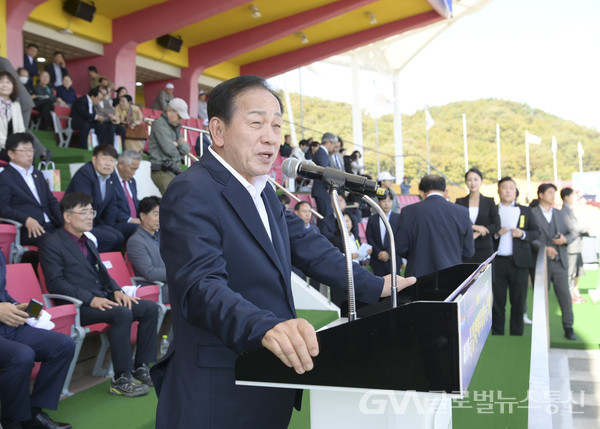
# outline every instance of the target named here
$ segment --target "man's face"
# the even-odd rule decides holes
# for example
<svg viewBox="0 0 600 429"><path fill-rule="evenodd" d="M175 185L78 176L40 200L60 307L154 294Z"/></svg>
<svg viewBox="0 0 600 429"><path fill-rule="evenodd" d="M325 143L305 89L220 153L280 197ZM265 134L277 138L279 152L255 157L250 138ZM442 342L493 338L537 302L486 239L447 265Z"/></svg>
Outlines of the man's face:
<svg viewBox="0 0 600 429"><path fill-rule="evenodd" d="M253 88L238 94L234 100L234 114L228 126L219 118L213 117L209 125L215 149L238 173L251 183L255 177L264 175L269 172L276 157L281 139L282 116L280 106L276 98L267 89Z"/></svg>
<svg viewBox="0 0 600 429"><path fill-rule="evenodd" d="M514 202L516 199L516 186L514 182L510 180L501 183L498 188L498 193L502 203L508 204Z"/></svg>
<svg viewBox="0 0 600 429"><path fill-rule="evenodd" d="M165 88L165 92L170 95L171 94L174 92L174 89L170 88Z"/></svg>
<svg viewBox="0 0 600 429"><path fill-rule="evenodd" d="M392 201L390 198L386 198L378 201L381 208L384 212L386 215L391 211L392 205Z"/></svg>
<svg viewBox="0 0 600 429"><path fill-rule="evenodd" d="M27 169L32 165L34 157L34 151L32 143L28 142L20 142L15 150L10 150L7 152L10 159L13 163L25 169Z"/></svg>
<svg viewBox="0 0 600 429"><path fill-rule="evenodd" d="M181 119L177 112L171 108L167 108L167 117L169 122L173 125L177 125L181 123Z"/></svg>
<svg viewBox="0 0 600 429"><path fill-rule="evenodd" d="M556 191L554 188L550 187L543 193L538 194L538 198L540 199L540 202L544 203L547 205L553 205L555 201L555 195Z"/></svg>
<svg viewBox="0 0 600 429"><path fill-rule="evenodd" d="M63 216L66 224L70 230L76 234L82 234L85 232L92 230L94 218L92 205L90 204L84 206L79 205L69 211L64 211Z"/></svg>
<svg viewBox="0 0 600 429"><path fill-rule="evenodd" d="M338 141L333 144L333 153L339 153L341 147L341 143Z"/></svg>
<svg viewBox="0 0 600 429"><path fill-rule="evenodd" d="M50 80L50 76L48 72L45 71L41 73L39 79L42 84L46 85L48 84Z"/></svg>
<svg viewBox="0 0 600 429"><path fill-rule="evenodd" d="M116 159L109 155L104 154L100 153L97 155L92 157L92 163L97 173L104 177L108 176L114 172L115 167L116 163Z"/></svg>
<svg viewBox="0 0 600 429"><path fill-rule="evenodd" d="M312 215L310 206L307 204L302 204L296 212L296 213L305 223L306 224L310 223L311 217Z"/></svg>
<svg viewBox="0 0 600 429"><path fill-rule="evenodd" d="M127 181L131 180L140 166L140 161L134 160L129 164L122 161L118 162L117 167L121 179Z"/></svg>
<svg viewBox="0 0 600 429"><path fill-rule="evenodd" d="M160 211L160 207L156 205L156 207L147 213L140 213L140 221L142 228L148 231L157 231L160 227L159 215Z"/></svg>
<svg viewBox="0 0 600 429"><path fill-rule="evenodd" d="M339 206L340 206L340 210L343 211L347 208L347 204L345 199L340 195L338 194L337 198Z"/></svg>
<svg viewBox="0 0 600 429"><path fill-rule="evenodd" d="M285 143L290 144L291 144L291 136L285 136L284 141Z"/></svg>
<svg viewBox="0 0 600 429"><path fill-rule="evenodd" d="M325 141L327 142L322 142L322 144L321 145L325 147L325 148L328 152L330 154L334 153L335 147L334 148L335 144L334 143L330 141Z"/></svg>
<svg viewBox="0 0 600 429"><path fill-rule="evenodd" d="M65 62L64 58L62 54L58 54L53 57L53 60L55 64L56 64L64 67L65 63Z"/></svg>
<svg viewBox="0 0 600 429"><path fill-rule="evenodd" d="M26 49L27 56L28 54L31 58L35 58L37 56L38 52L38 48L32 46Z"/></svg>
<svg viewBox="0 0 600 429"><path fill-rule="evenodd" d="M199 100L203 102L206 102L207 98L207 94L202 94L200 95L199 96Z"/></svg>

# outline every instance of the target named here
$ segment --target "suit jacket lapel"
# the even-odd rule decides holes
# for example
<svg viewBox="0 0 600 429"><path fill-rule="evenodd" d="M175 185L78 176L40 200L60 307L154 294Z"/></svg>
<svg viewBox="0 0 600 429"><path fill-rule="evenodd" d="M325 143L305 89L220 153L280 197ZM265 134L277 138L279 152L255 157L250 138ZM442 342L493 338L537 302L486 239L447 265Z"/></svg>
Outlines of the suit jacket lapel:
<svg viewBox="0 0 600 429"><path fill-rule="evenodd" d="M79 248L67 234L63 229L58 230L63 236L63 242L65 243L66 249L88 269L95 275L97 275L93 268L85 257L83 253Z"/></svg>
<svg viewBox="0 0 600 429"><path fill-rule="evenodd" d="M14 167L10 166L8 169L14 177L15 183L17 183L25 193L36 205L40 205L31 191L31 190L21 175ZM35 176L34 178L34 184L36 181ZM33 174L36 174L35 169ZM39 194L39 189L38 192Z"/></svg>

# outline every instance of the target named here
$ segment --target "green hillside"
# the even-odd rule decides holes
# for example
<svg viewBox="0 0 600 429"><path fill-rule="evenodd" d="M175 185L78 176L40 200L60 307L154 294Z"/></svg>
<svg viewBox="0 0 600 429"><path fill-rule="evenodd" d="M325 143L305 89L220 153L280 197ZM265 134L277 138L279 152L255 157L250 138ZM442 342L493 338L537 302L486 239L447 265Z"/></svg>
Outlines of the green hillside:
<svg viewBox="0 0 600 429"><path fill-rule="evenodd" d="M551 148L551 136L556 136L558 144L558 171L560 180L570 180L572 172L578 171L577 141L581 141L585 152L583 160L584 171L600 170L600 153L595 149L600 143L600 132L557 117L522 103L495 99L480 99L482 100L457 102L429 109L436 124L429 130L431 163L455 182L461 183L464 172L462 114L467 114L469 164L480 168L488 180L495 180L497 176L496 135L496 123L500 123L502 175L526 178L525 146L524 137L526 130L542 138L542 145L530 147L531 181L544 181L553 180L553 164ZM352 113L350 104L303 96L302 101L304 114L305 138L312 137L319 141L323 132L330 131L340 135L346 143L352 141ZM417 154L426 157L424 112L421 110L412 115L403 115L404 155ZM380 151L390 156L380 156L381 169L391 169L394 151L392 115L385 115L378 122ZM365 163L369 172L377 172L377 158L373 150L376 146L375 119L363 112L363 129L365 149ZM412 177L421 177L426 171L426 165L419 157L406 156L405 161L406 174ZM290 94L296 124L300 124L299 94ZM287 123L283 133L290 133ZM353 144L345 144L348 149L353 150ZM296 131L300 137L300 129L297 125Z"/></svg>

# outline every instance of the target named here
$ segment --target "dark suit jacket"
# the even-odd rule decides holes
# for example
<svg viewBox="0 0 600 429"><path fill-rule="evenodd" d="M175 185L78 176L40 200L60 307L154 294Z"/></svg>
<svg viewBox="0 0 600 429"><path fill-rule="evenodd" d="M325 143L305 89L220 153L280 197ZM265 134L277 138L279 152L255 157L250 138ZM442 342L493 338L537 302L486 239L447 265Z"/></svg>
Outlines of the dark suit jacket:
<svg viewBox="0 0 600 429"><path fill-rule="evenodd" d="M522 223L523 227L521 228L525 233L525 239L513 238L513 259L516 266L522 268L530 268L535 266L535 258L532 247L532 242L540 237L540 230L538 225L532 215L531 209L529 207L518 205L520 209L520 215L519 219L523 219ZM498 247L499 239L495 237L494 238L495 251ZM519 224L521 224L521 220L519 220Z"/></svg>
<svg viewBox="0 0 600 429"><path fill-rule="evenodd" d="M70 296L80 300L87 306L94 297L111 297L114 292L120 289L116 282L109 275L92 241L87 240L87 248L95 262L93 267L88 261L83 253L63 228L59 229L47 237L42 243L39 250L39 260L42 267L49 292Z"/></svg>
<svg viewBox="0 0 600 429"><path fill-rule="evenodd" d="M17 301L12 298L9 294L6 289L6 261L3 252L0 252L0 302L16 303Z"/></svg>
<svg viewBox="0 0 600 429"><path fill-rule="evenodd" d="M77 171L71 180L66 190L66 194L76 192L84 193L91 196L93 200L92 205L93 209L97 211L97 215L94 221L94 226L101 225L115 226L117 217L117 207L116 198L117 188L121 186L111 175L106 182L105 198L102 200L100 187L100 183L92 163L88 162Z"/></svg>
<svg viewBox="0 0 600 429"><path fill-rule="evenodd" d="M116 222L127 222L131 216L126 194L122 184L116 171L111 176L111 178L116 185L115 188ZM136 180L133 178L128 181L137 214L138 205Z"/></svg>
<svg viewBox="0 0 600 429"><path fill-rule="evenodd" d="M404 207L400 215L400 229L397 247L399 255L407 259L407 264L405 272L406 276L419 276L463 263L462 259L470 258L474 252L474 243L471 222L466 208L447 202L442 196L432 195L420 202Z"/></svg>
<svg viewBox="0 0 600 429"><path fill-rule="evenodd" d="M0 175L0 217L11 219L19 222L24 225L28 217L35 218L42 226L46 223L44 219L44 212L48 215L51 223L58 228L62 226L64 222L59 203L50 190L46 182L42 173L36 169L33 170L33 178L40 200L40 204L36 199L26 183L18 171L9 164ZM20 234L27 234L27 229L23 226Z"/></svg>
<svg viewBox="0 0 600 429"><path fill-rule="evenodd" d="M381 240L380 218L378 215L374 215L369 217L366 230L366 237L367 241L373 248L370 260L370 264L375 275L383 276L391 273L391 261L385 262L379 260L377 256L381 251L387 251L391 255L390 239L388 234L386 234L384 243ZM399 227L400 215L392 212L389 219L394 235L395 243L398 244L399 236ZM400 273L400 270L402 263L401 257L396 253L396 263L397 273Z"/></svg>
<svg viewBox="0 0 600 429"><path fill-rule="evenodd" d="M80 129L83 123L92 123L96 121L95 117L96 117L95 109L93 109L93 114L89 114L89 107L88 100L86 94L85 96L80 97L74 102L72 106L70 115L72 119L72 124L74 129Z"/></svg>
<svg viewBox="0 0 600 429"><path fill-rule="evenodd" d="M569 229L569 225L566 218L565 213L560 210L553 209L552 214L552 220L556 222L557 231L566 237L567 241L567 245L556 246L559 254L561 264L565 270L568 270L568 257L567 246L574 240L576 235L573 231ZM539 205L531 209L533 219L539 227L540 233L539 240L535 240L533 243L534 248L538 249L538 251L545 251L545 246L552 246L552 240L554 237L550 228L550 225L545 218Z"/></svg>
<svg viewBox="0 0 600 429"><path fill-rule="evenodd" d="M317 165L323 167L332 167L329 155L327 151L324 147L320 147L313 155L311 160ZM311 195L316 198L326 198L330 199L327 187L321 180L314 180L311 192ZM324 217L328 214L333 211L330 204L327 207L327 213L321 213Z"/></svg>
<svg viewBox="0 0 600 429"><path fill-rule="evenodd" d="M31 61L28 56L25 52L24 54L24 58L23 67L28 71L29 75L29 79L27 83L27 88L32 89L33 87L33 80L34 76L38 76L39 74L37 59L33 58Z"/></svg>
<svg viewBox="0 0 600 429"><path fill-rule="evenodd" d="M44 69L46 71L50 74L50 81L49 85L52 87L59 86L61 85L55 85L56 75L54 68L54 64L55 63L51 62L45 66ZM61 72L63 77L69 74L69 73L66 67L61 67Z"/></svg>
<svg viewBox="0 0 600 429"><path fill-rule="evenodd" d="M242 391L234 386L234 362L240 353L261 348L261 342L265 333L279 323L295 317L295 309L291 289L291 265L296 266L309 276L334 287L345 288L345 259L322 235L304 227L304 222L295 214L284 210L271 186L266 186L262 194L271 229L271 241L248 192L209 151L197 162L171 182L161 204L161 253L166 265L173 318L174 340L166 356L151 369L159 400L156 428L177 428L200 427L211 422L216 427L246 428L273 427L290 413L295 395L280 389L244 387ZM363 270L355 270L357 299L370 303L377 302L384 281ZM266 403L281 396L287 398L285 405ZM222 411L220 406L214 407L210 404L228 404ZM250 408L252 412L236 412Z"/></svg>
<svg viewBox="0 0 600 429"><path fill-rule="evenodd" d="M493 235L496 234L500 227L500 221L497 206L492 198L481 195L479 203L479 211L474 225L486 226L490 233L484 236L479 236L474 242L476 254L487 259L494 251ZM469 208L469 195L456 199L456 204ZM484 262L482 260L476 262Z"/></svg>

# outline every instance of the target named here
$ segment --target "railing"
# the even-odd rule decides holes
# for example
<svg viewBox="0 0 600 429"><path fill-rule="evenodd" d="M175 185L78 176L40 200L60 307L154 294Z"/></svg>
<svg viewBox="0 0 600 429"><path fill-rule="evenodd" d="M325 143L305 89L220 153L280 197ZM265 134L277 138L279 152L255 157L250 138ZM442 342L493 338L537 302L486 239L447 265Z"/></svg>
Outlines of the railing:
<svg viewBox="0 0 600 429"><path fill-rule="evenodd" d="M546 254L543 248L538 252L534 282L531 349L528 406L528 429L552 429L551 401L552 397L550 387L549 360L549 349L550 345L549 334L548 289L547 262Z"/></svg>

